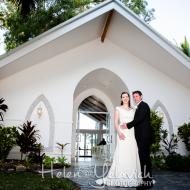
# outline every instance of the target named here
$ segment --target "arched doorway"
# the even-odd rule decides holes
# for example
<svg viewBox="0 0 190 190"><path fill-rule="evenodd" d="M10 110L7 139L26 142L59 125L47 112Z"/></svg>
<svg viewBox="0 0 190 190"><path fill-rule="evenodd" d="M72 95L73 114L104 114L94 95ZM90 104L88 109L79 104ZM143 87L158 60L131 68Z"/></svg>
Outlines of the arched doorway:
<svg viewBox="0 0 190 190"><path fill-rule="evenodd" d="M80 161L90 160L87 158L90 158L95 161L96 160L108 160L110 157L110 146L112 139L111 140L112 135L110 135L110 114L107 109L105 105L101 99L93 95L90 96L83 100L79 106L77 118L76 134L76 147L75 152L76 160L78 161L82 160Z"/></svg>
<svg viewBox="0 0 190 190"><path fill-rule="evenodd" d="M111 139L112 137L112 146L113 144L113 138L114 131L112 119L114 110L113 109L114 107L112 103L108 97L101 91L97 89L93 88L86 90L79 94L75 100L74 103L74 107L73 112L76 113L72 116L74 116L73 120L74 120L73 126L72 137L72 161L75 162L77 157L77 150L80 148L77 145L78 138L82 138L78 132L88 132L90 129L89 125L86 129L83 128L82 130L78 131L80 127L80 114L87 115L95 120L97 124L97 126L100 121L102 121L102 124L106 124L107 125L102 128L109 128L109 130L107 130L107 135L110 135L105 139ZM94 104L86 103L88 102L92 102L95 100L99 104L101 104L101 108L97 108ZM111 155L112 149L111 144L109 148L109 152ZM96 143L101 136L100 134L100 136L97 140L95 136L94 139L95 137L94 143ZM93 132L99 132L97 131L101 129L100 128L95 131ZM87 160L89 159L84 159Z"/></svg>
<svg viewBox="0 0 190 190"><path fill-rule="evenodd" d="M87 101L88 101L89 96L90 98L94 97L98 101L100 101L101 99L102 105L103 103L107 110L99 110L99 112L106 112L105 115L107 114L107 118L103 121L109 123L109 131L110 151L111 159L115 149L116 141L116 133L114 127L114 115L115 107L119 105L120 103L120 93L123 91L129 91L127 87L123 81L118 75L113 72L109 70L104 68L100 68L88 73L80 80L75 89L73 99L74 103L73 112L73 117L72 140L72 161L74 161L76 157L76 142L78 139L77 135L78 117L80 110L80 106L85 104L81 103ZM94 107L94 105L91 105L87 104L87 108ZM97 114L104 114L102 113L96 113ZM95 113L91 113L91 114L95 114ZM94 108L93 111L94 112Z"/></svg>

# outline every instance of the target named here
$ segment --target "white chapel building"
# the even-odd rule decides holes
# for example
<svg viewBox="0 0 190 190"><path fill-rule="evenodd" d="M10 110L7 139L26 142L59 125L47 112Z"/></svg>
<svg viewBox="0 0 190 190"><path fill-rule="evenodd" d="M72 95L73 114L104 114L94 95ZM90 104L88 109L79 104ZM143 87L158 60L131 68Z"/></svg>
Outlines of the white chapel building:
<svg viewBox="0 0 190 190"><path fill-rule="evenodd" d="M107 142L107 153L111 156L115 150L116 140L116 133L114 127L114 115L115 107L120 105L120 95L122 91L127 91L131 94L135 90L142 90L144 100L148 103L151 109L156 110L164 117L164 127L168 130L170 135L177 132L177 128L190 118L190 59L163 37L126 7L119 0L108 0L77 16L53 28L6 54L0 56L0 97L4 98L9 108L5 115L5 126L17 126L30 119L37 127L40 132L41 142L47 155L58 157L60 153L56 143L69 143L64 150L64 154L70 162L81 156L90 158L93 147L104 137ZM81 126L80 119L85 116L96 122L94 126ZM9 156L13 158L20 157L19 149L15 148ZM186 154L185 146L182 142L179 147L178 152L182 154Z"/></svg>

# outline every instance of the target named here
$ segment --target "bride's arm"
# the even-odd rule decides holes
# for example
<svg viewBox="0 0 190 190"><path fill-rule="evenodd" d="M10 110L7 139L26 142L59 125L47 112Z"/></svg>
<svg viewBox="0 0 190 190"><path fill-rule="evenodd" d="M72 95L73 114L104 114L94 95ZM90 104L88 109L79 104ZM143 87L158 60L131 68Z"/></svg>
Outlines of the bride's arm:
<svg viewBox="0 0 190 190"><path fill-rule="evenodd" d="M119 123L119 112L116 108L114 118L114 125L117 132L119 133L120 131L118 123Z"/></svg>
<svg viewBox="0 0 190 190"><path fill-rule="evenodd" d="M116 109L114 116L114 125L117 132L119 136L120 140L124 140L125 139L125 135L120 131L120 128L118 122L119 124L119 111Z"/></svg>
<svg viewBox="0 0 190 190"><path fill-rule="evenodd" d="M128 123L127 124L128 129L133 128L131 127L135 127L139 125L139 123L143 122L143 120L148 116L146 115L150 115L150 109L148 105L147 104L143 104L145 105L141 106L141 108L137 109L139 110L135 112L137 112L134 117L133 121L132 121Z"/></svg>

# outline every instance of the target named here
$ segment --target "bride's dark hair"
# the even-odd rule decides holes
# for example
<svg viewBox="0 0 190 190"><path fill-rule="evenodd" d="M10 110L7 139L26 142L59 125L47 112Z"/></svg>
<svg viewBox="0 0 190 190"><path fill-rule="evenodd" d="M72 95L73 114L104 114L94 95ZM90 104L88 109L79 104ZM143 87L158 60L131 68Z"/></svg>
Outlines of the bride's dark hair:
<svg viewBox="0 0 190 190"><path fill-rule="evenodd" d="M121 98L122 100L122 96L123 94L127 94L129 98L129 100L128 104L129 108L131 107L130 98L130 96L128 92L122 92L120 98L121 96ZM123 101L121 100L121 104L122 105L123 105Z"/></svg>

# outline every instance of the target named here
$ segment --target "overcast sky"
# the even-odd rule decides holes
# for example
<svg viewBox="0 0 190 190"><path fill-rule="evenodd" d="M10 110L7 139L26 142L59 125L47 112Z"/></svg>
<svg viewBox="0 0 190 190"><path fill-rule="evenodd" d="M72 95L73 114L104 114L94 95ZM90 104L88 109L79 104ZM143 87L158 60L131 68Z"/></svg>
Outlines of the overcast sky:
<svg viewBox="0 0 190 190"><path fill-rule="evenodd" d="M190 0L147 0L149 7L156 9L154 14L156 18L154 19L156 20L151 21L150 25L157 31L173 43L177 42L178 43L183 42L184 38L185 35L190 42L190 26L189 22L190 14Z"/></svg>
<svg viewBox="0 0 190 190"><path fill-rule="evenodd" d="M190 0L147 0L148 3L150 8L154 8L155 10L155 20L151 21L150 24L154 29L165 37L173 43L177 42L178 44L183 41L185 35L186 36L187 36L188 41L190 41L190 26L189 22L190 14L189 8L190 10ZM0 31L0 54L3 54L4 52L3 44L2 31Z"/></svg>

